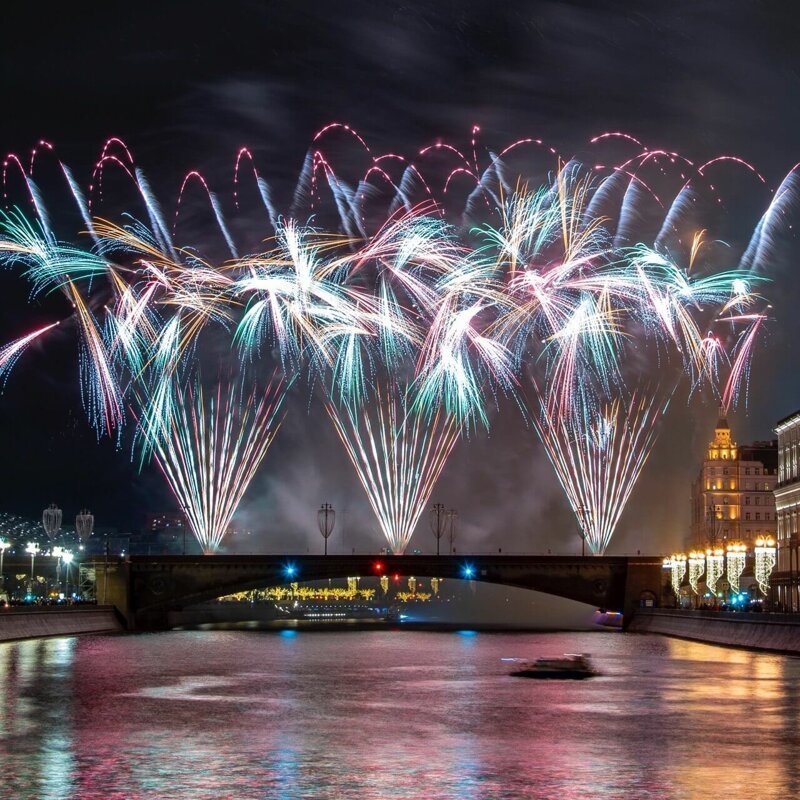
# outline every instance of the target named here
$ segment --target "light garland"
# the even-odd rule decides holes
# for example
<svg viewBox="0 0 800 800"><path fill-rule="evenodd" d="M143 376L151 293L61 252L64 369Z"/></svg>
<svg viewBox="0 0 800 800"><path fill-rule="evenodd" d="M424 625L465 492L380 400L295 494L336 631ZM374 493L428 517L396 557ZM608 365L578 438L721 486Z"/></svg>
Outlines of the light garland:
<svg viewBox="0 0 800 800"><path fill-rule="evenodd" d="M717 583L722 576L724 571L725 551L720 547L715 548L708 548L706 551L706 584L707 588L712 594L716 595L716 591Z"/></svg>
<svg viewBox="0 0 800 800"><path fill-rule="evenodd" d="M671 577L671 584L677 600L680 596L681 585L686 573L686 562L687 564L686 554L673 554L670 559Z"/></svg>
<svg viewBox="0 0 800 800"><path fill-rule="evenodd" d="M775 541L772 536L759 536L756 540L756 545L754 549L755 561L755 577L761 591L766 596L768 593L770 585L769 580L771 573L776 563L776 552Z"/></svg>
<svg viewBox="0 0 800 800"><path fill-rule="evenodd" d="M705 553L702 551L691 551L688 558L689 576L689 580L690 586L695 595L699 595L699 581L705 570Z"/></svg>
<svg viewBox="0 0 800 800"><path fill-rule="evenodd" d="M739 542L735 542L727 545L726 564L726 577L732 593L738 594L740 590L740 579L745 567L747 546Z"/></svg>

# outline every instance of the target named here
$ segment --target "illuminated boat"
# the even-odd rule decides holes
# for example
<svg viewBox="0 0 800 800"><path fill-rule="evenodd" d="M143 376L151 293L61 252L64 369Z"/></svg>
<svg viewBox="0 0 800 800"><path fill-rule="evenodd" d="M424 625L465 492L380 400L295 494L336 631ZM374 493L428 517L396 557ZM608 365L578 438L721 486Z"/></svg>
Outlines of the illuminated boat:
<svg viewBox="0 0 800 800"><path fill-rule="evenodd" d="M562 658L540 658L532 662L524 662L516 669L511 672L511 676L541 679L581 679L597 675L590 662L588 655L584 654L565 654Z"/></svg>

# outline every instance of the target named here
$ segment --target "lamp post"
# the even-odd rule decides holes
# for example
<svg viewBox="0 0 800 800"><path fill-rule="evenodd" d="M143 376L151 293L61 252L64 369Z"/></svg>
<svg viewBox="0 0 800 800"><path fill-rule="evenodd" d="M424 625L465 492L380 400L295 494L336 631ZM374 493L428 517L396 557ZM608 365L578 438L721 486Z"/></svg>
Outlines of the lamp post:
<svg viewBox="0 0 800 800"><path fill-rule="evenodd" d="M446 522L445 506L441 503L436 503L430 511L430 524L431 530L436 539L436 555L440 556L440 541L445 532Z"/></svg>
<svg viewBox="0 0 800 800"><path fill-rule="evenodd" d="M454 553L453 544L456 535L456 524L458 517L458 513L456 509L451 509L447 511L447 515L449 535L449 542L450 554Z"/></svg>
<svg viewBox="0 0 800 800"><path fill-rule="evenodd" d="M4 554L6 549L10 548L11 545L9 541L4 539L0 538L0 586L5 587L5 579L3 569Z"/></svg>
<svg viewBox="0 0 800 800"><path fill-rule="evenodd" d="M52 555L57 558L56 567L56 581L59 591L60 589L60 569L63 553L65 552L63 547L57 546L52 548Z"/></svg>
<svg viewBox="0 0 800 800"><path fill-rule="evenodd" d="M327 556L327 547L328 539L332 534L335 524L335 510L331 504L324 502L318 511L318 524L319 530L324 539L324 555Z"/></svg>
<svg viewBox="0 0 800 800"><path fill-rule="evenodd" d="M33 595L34 569L34 562L36 554L38 553L40 549L38 544L33 542L28 542L24 551L31 556L31 571L29 587L29 592Z"/></svg>
<svg viewBox="0 0 800 800"><path fill-rule="evenodd" d="M73 563L74 556L72 552L68 550L64 550L61 557L65 565L65 595L69 598L70 574L70 568L72 561Z"/></svg>
<svg viewBox="0 0 800 800"><path fill-rule="evenodd" d="M586 510L583 505L579 505L577 509L579 520L580 532L582 545L581 548L581 556L585 558L586 532L586 522L585 518Z"/></svg>

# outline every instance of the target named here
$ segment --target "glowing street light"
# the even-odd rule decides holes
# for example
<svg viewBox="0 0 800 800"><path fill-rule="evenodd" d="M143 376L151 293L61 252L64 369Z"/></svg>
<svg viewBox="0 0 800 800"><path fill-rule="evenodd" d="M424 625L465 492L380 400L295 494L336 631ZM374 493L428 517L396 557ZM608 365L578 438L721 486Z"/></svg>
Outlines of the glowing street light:
<svg viewBox="0 0 800 800"><path fill-rule="evenodd" d="M2 538L0 538L0 585L3 586L5 585L5 580L3 570L3 566L4 556L5 550L10 548L11 544L9 541Z"/></svg>
<svg viewBox="0 0 800 800"><path fill-rule="evenodd" d="M62 556L64 552L64 548L57 546L52 548L51 554L57 558L56 565L56 583L60 592L61 579L60 578L60 569L62 560Z"/></svg>
<svg viewBox="0 0 800 800"><path fill-rule="evenodd" d="M65 566L65 594L69 597L70 577L70 572L71 564L74 559L74 554L68 550L63 550L61 558Z"/></svg>
<svg viewBox="0 0 800 800"><path fill-rule="evenodd" d="M776 563L776 551L775 540L771 535L760 536L756 539L754 551L755 559L755 577L761 591L766 596L770 587L769 580L772 571Z"/></svg>
<svg viewBox="0 0 800 800"><path fill-rule="evenodd" d="M33 592L34 572L34 562L36 554L38 553L40 549L38 544L34 542L28 542L25 549L26 553L30 554L31 558L31 569L29 591L32 595Z"/></svg>

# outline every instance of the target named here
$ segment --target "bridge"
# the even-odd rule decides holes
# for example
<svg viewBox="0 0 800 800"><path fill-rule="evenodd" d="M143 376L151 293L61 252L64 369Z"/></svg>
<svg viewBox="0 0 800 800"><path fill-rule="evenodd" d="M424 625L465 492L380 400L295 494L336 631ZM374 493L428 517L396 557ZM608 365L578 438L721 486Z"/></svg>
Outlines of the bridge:
<svg viewBox="0 0 800 800"><path fill-rule="evenodd" d="M627 625L636 608L647 600L658 605L663 581L661 558L612 556L445 555L441 556L305 555L130 556L122 560L94 560L98 602L113 604L129 631L166 629L168 612L229 594L270 586L353 576L370 577L397 575L469 580L534 590L578 601L608 610L622 612Z"/></svg>

